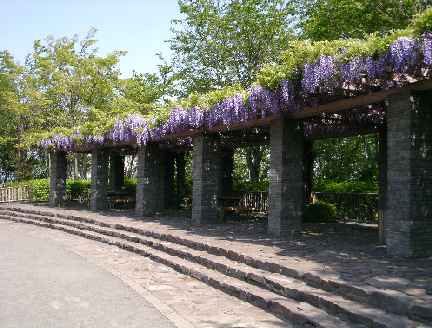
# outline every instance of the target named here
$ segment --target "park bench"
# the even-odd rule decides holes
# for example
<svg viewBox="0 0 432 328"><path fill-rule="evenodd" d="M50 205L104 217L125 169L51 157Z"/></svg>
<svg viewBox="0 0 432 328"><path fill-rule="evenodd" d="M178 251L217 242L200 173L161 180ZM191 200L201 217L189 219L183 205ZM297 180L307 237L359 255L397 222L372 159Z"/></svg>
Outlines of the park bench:
<svg viewBox="0 0 432 328"><path fill-rule="evenodd" d="M218 197L220 216L220 221L225 223L226 219L226 215L229 214L235 213L237 215L246 214L244 213L249 213L249 209L243 206L242 198L241 196L231 195L226 195L228 196L224 196Z"/></svg>
<svg viewBox="0 0 432 328"><path fill-rule="evenodd" d="M110 209L121 208L125 208L135 202L135 197L128 192L124 191L112 191L107 193L107 197L108 207Z"/></svg>

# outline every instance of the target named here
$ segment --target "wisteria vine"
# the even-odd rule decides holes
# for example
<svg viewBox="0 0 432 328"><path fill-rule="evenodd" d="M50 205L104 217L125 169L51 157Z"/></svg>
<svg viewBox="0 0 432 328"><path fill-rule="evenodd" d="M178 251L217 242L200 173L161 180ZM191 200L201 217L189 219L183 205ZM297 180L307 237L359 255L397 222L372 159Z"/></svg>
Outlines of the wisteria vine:
<svg viewBox="0 0 432 328"><path fill-rule="evenodd" d="M256 85L247 90L247 97L243 94L236 94L223 100L210 108L203 108L195 107L188 109L177 107L171 110L166 121L158 125L138 114L132 114L122 119L118 119L111 130L103 135L93 136L83 136L76 132L69 136L65 136L58 134L40 141L40 146L47 148L51 147L68 151L72 150L81 143L99 145L106 143L135 143L144 145L150 141L158 141L169 135L174 135L193 130L223 126L229 126L278 114L283 111L293 112L298 111L312 98L334 96L334 95L353 96L371 88L385 88L399 86L410 81L428 78L432 67L432 33L427 32L418 38L400 37L391 44L387 52L376 58L368 56L355 58L347 62L340 62L336 56L320 56L314 63L306 63L301 71L297 80L290 81L286 80L281 81L275 91Z"/></svg>

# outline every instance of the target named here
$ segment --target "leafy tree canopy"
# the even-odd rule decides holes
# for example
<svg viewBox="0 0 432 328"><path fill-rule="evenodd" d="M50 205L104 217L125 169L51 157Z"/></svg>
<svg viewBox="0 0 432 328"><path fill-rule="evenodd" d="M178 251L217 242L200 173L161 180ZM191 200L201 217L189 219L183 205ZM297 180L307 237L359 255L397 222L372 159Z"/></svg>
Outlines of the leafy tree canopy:
<svg viewBox="0 0 432 328"><path fill-rule="evenodd" d="M179 0L180 11L183 16L179 20L174 20L172 29L173 37L168 41L173 52L173 66L178 75L181 94L185 95L194 92L203 92L229 85L239 84L245 88L252 84L260 67L287 47L288 41L293 38L292 21L294 9L290 2L283 0L245 0L231 1L209 0Z"/></svg>
<svg viewBox="0 0 432 328"><path fill-rule="evenodd" d="M406 27L411 20L412 16L422 11L432 2L427 0L315 0L311 1L302 1L299 12L301 19L301 35L305 38L315 40L331 40L350 37L353 38L363 38L369 34L377 32L385 33L393 29L400 29Z"/></svg>

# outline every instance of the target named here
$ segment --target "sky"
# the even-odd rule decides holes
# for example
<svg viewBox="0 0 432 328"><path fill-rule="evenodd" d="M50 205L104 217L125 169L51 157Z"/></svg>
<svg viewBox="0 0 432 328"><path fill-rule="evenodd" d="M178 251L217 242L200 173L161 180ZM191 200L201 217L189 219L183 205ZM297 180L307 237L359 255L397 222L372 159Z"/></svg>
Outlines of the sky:
<svg viewBox="0 0 432 328"><path fill-rule="evenodd" d="M172 19L179 17L177 0L14 0L0 0L0 50L9 50L22 65L26 55L31 52L34 40L43 40L49 35L58 38L65 36L70 37L76 34L83 38L92 27L98 30L97 34L99 53L104 54L117 50L124 50L128 52L126 56L121 58L120 67L123 77L129 77L133 70L143 73L156 71L159 60L155 54L160 51L169 58L169 47L164 41L170 38L170 23Z"/></svg>

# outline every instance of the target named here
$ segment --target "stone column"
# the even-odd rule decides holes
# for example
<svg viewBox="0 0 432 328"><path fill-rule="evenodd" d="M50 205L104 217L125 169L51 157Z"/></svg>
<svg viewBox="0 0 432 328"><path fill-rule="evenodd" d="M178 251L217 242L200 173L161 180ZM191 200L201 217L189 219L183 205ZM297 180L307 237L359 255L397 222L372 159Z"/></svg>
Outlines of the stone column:
<svg viewBox="0 0 432 328"><path fill-rule="evenodd" d="M164 202L164 208L171 209L176 207L176 197L175 174L175 154L166 150L163 154L164 166L164 189L165 193Z"/></svg>
<svg viewBox="0 0 432 328"><path fill-rule="evenodd" d="M116 152L111 152L110 155L110 172L109 177L110 189L115 192L120 191L122 188L124 184L125 171L124 164L124 158L120 153Z"/></svg>
<svg viewBox="0 0 432 328"><path fill-rule="evenodd" d="M404 93L393 96L389 99L386 115L387 119L387 186L386 205L384 213L385 231L385 237L388 254L396 256L414 256L419 257L432 255L432 95L430 91L411 93Z"/></svg>
<svg viewBox="0 0 432 328"><path fill-rule="evenodd" d="M164 190L165 186L164 177L164 164L162 153L157 144L149 144L142 147L138 150L137 178L138 178L136 194L136 214L141 217L151 215L163 209L165 204L165 195Z"/></svg>
<svg viewBox="0 0 432 328"><path fill-rule="evenodd" d="M49 202L49 206L61 206L64 202L65 198L67 171L67 164L66 153L60 151L50 152L50 179Z"/></svg>
<svg viewBox="0 0 432 328"><path fill-rule="evenodd" d="M224 195L228 195L232 193L233 191L233 181L234 159L234 151L235 150L226 148L222 150L222 155L221 153L222 158L221 162L222 168L222 194Z"/></svg>
<svg viewBox="0 0 432 328"><path fill-rule="evenodd" d="M215 223L220 222L219 203L218 197L220 197L222 184L221 163L220 149L216 139L210 136L198 136L193 138L193 159L192 168L193 188L192 211L192 224Z"/></svg>
<svg viewBox="0 0 432 328"><path fill-rule="evenodd" d="M108 166L108 153L104 150L92 150L91 185L90 209L94 211L103 210L107 208L107 200Z"/></svg>
<svg viewBox="0 0 432 328"><path fill-rule="evenodd" d="M385 226L384 219L384 214L386 203L387 176L387 131L384 127L378 134L377 156L378 162L378 187L379 191L378 202L378 209L379 231L379 240L381 244L385 244L385 234L384 230Z"/></svg>
<svg viewBox="0 0 432 328"><path fill-rule="evenodd" d="M305 140L304 145L304 156L303 160L304 172L304 189L305 203L311 203L312 201L313 174L314 155L313 150L313 141L309 140Z"/></svg>
<svg viewBox="0 0 432 328"><path fill-rule="evenodd" d="M271 154L269 200L268 233L277 237L287 236L291 237L293 233L301 229L304 201L303 163L304 149L304 136L302 123L298 121L281 119L274 122L271 126L270 132Z"/></svg>
<svg viewBox="0 0 432 328"><path fill-rule="evenodd" d="M182 203L186 193L186 158L185 153L177 153L176 156L175 160L176 164L176 205L178 209Z"/></svg>

